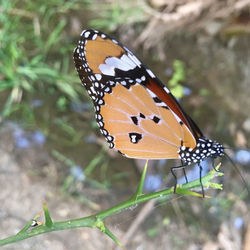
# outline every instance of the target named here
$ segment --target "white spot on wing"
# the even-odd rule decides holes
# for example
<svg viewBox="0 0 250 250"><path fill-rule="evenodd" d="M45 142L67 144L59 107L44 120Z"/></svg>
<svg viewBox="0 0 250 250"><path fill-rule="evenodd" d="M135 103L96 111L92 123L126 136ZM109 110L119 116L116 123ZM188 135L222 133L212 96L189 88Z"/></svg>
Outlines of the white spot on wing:
<svg viewBox="0 0 250 250"><path fill-rule="evenodd" d="M150 69L146 69L147 73L153 78L155 78L155 76L151 70Z"/></svg>
<svg viewBox="0 0 250 250"><path fill-rule="evenodd" d="M111 76L115 76L115 74L114 67L106 64L100 64L99 68L102 73L102 74Z"/></svg>
<svg viewBox="0 0 250 250"><path fill-rule="evenodd" d="M96 94L96 92L93 86L90 87L90 88L93 94Z"/></svg>
<svg viewBox="0 0 250 250"><path fill-rule="evenodd" d="M131 69L135 68L137 66L134 61L129 58L126 54L123 54L121 58L122 61L128 63L126 64L130 65Z"/></svg>
<svg viewBox="0 0 250 250"><path fill-rule="evenodd" d="M164 85L164 90L168 93L170 93L170 90L166 87Z"/></svg>
<svg viewBox="0 0 250 250"><path fill-rule="evenodd" d="M99 105L102 105L103 104L103 100L101 98L98 102Z"/></svg>
<svg viewBox="0 0 250 250"><path fill-rule="evenodd" d="M132 135L131 137L131 141L132 143L136 143L136 135Z"/></svg>
<svg viewBox="0 0 250 250"><path fill-rule="evenodd" d="M88 31L84 34L85 38L88 38L90 34L90 32Z"/></svg>
<svg viewBox="0 0 250 250"><path fill-rule="evenodd" d="M128 57L139 67L141 66L141 64L139 60L138 61L137 57L132 54L128 53Z"/></svg>
<svg viewBox="0 0 250 250"><path fill-rule="evenodd" d="M96 79L99 81L100 81L102 77L101 74L95 74Z"/></svg>
<svg viewBox="0 0 250 250"><path fill-rule="evenodd" d="M82 36L86 30L83 30L80 35Z"/></svg>
<svg viewBox="0 0 250 250"><path fill-rule="evenodd" d="M111 66L115 66L114 67L123 71L127 71L132 69L136 67L135 66L131 67L131 65L130 65L124 61L116 57L109 57L111 58L107 58L105 61L106 64Z"/></svg>
<svg viewBox="0 0 250 250"><path fill-rule="evenodd" d="M182 122L180 118L170 109L172 113L175 117L178 122Z"/></svg>
<svg viewBox="0 0 250 250"><path fill-rule="evenodd" d="M146 88L147 92L149 93L152 98L157 97L150 89Z"/></svg>

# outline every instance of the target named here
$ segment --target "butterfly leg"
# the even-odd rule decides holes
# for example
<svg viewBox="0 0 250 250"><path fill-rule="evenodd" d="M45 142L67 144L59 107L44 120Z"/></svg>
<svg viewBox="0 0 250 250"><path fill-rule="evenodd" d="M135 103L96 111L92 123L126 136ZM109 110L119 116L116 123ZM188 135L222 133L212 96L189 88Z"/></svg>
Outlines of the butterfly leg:
<svg viewBox="0 0 250 250"><path fill-rule="evenodd" d="M201 165L200 166L200 162L198 165L200 170L199 176L201 188L202 189L202 193L203 199L205 197L204 188L202 182L202 171L203 169Z"/></svg>
<svg viewBox="0 0 250 250"><path fill-rule="evenodd" d="M185 168L183 168L183 172L185 179L186 183L188 183L188 181L186 173Z"/></svg>
<svg viewBox="0 0 250 250"><path fill-rule="evenodd" d="M186 165L180 165L182 166L175 167L171 167L171 169L170 169L173 176L175 180L174 191L174 193L176 193L177 181L177 177L175 173L173 172L178 169L183 169L185 174L185 176L186 182L187 180L186 173L185 173L185 169Z"/></svg>

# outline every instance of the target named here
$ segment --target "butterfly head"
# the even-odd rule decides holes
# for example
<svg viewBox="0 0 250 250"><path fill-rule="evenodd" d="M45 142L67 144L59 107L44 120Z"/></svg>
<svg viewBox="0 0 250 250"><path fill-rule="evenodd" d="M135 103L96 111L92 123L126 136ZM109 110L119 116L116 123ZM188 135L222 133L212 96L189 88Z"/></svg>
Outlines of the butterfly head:
<svg viewBox="0 0 250 250"><path fill-rule="evenodd" d="M180 157L182 161L188 165L192 164L193 163L199 163L205 159L205 158L210 157L215 158L219 156L220 157L224 155L224 150L223 146L219 143L215 141L213 141L209 139L203 138L199 138L198 140L195 148L190 148L183 146L180 147L179 152Z"/></svg>

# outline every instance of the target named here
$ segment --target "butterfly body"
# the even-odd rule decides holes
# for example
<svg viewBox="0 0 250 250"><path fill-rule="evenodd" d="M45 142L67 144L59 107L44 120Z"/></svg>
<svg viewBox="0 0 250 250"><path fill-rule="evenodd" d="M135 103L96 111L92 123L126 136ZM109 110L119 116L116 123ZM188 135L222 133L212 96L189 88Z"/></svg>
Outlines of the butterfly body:
<svg viewBox="0 0 250 250"><path fill-rule="evenodd" d="M199 163L203 161L204 159L209 157L213 158L220 157L224 155L224 150L223 146L219 143L215 141L213 141L209 139L203 138L199 138L196 146L194 149L190 148L186 148L185 146L180 147L179 154L182 161L188 165L192 164L193 163Z"/></svg>
<svg viewBox="0 0 250 250"><path fill-rule="evenodd" d="M192 163L199 163L208 157L216 158L218 156L222 156L224 152L223 146L216 142L205 138L199 128L193 121L184 111L169 90L133 53L120 43L101 32L94 30L86 30L81 33L81 38L78 45L74 51L74 61L80 78L89 95L93 101L96 113L96 119L101 132L105 137L111 148L115 148L124 155L129 158L150 159L181 159L186 166Z"/></svg>

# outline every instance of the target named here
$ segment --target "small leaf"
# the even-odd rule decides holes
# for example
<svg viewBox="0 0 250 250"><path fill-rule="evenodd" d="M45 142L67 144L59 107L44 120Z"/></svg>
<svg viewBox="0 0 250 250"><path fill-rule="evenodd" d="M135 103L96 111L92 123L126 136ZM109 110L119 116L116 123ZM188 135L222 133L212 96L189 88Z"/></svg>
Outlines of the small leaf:
<svg viewBox="0 0 250 250"><path fill-rule="evenodd" d="M45 225L50 228L51 226L52 228L53 223L52 219L51 219L49 211L45 200L43 202L43 208L45 219Z"/></svg>
<svg viewBox="0 0 250 250"><path fill-rule="evenodd" d="M146 175L148 164L148 159L145 164L141 178L136 192L134 196L134 197L136 200L138 196L142 195L144 183Z"/></svg>
<svg viewBox="0 0 250 250"><path fill-rule="evenodd" d="M199 197L203 198L203 195L200 193L195 192L188 190L178 189L177 187L176 192L178 194L182 194L192 196ZM205 194L204 198L211 198L210 196L206 195Z"/></svg>

